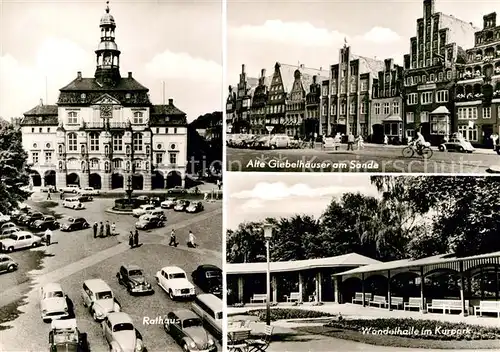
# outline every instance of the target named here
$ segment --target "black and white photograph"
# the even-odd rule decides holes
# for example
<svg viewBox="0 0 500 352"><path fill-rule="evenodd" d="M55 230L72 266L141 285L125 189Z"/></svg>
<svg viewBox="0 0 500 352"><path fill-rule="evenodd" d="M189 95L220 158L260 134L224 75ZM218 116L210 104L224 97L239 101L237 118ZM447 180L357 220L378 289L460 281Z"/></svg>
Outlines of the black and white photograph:
<svg viewBox="0 0 500 352"><path fill-rule="evenodd" d="M0 2L0 345L0 351L80 351L135 351L222 351L223 304L222 299L222 180L223 123L222 1L5 1Z"/></svg>
<svg viewBox="0 0 500 352"><path fill-rule="evenodd" d="M256 173L227 173L226 261L228 334L228 351L304 352L361 351L497 351L500 347L500 237L500 179L496 177L446 176L372 176L364 174Z"/></svg>
<svg viewBox="0 0 500 352"><path fill-rule="evenodd" d="M302 172L353 172L475 174L500 173L500 25L497 21L497 5L488 1L409 0L317 1L309 2L289 0L285 2L276 0L255 2L228 0L227 8L226 123L227 171Z"/></svg>

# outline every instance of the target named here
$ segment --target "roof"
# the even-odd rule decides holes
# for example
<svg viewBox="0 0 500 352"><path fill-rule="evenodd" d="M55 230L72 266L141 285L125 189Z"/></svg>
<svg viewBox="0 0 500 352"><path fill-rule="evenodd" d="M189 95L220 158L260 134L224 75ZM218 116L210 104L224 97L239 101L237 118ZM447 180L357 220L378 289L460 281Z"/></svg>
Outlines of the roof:
<svg viewBox="0 0 500 352"><path fill-rule="evenodd" d="M203 265L199 265L198 268L214 270L221 270L220 268L215 265L209 264L201 264Z"/></svg>
<svg viewBox="0 0 500 352"><path fill-rule="evenodd" d="M221 299L216 296L212 294L207 293L203 293L196 296L196 300L197 299L208 304L213 308L211 309L219 308L222 312L223 307L223 303Z"/></svg>
<svg viewBox="0 0 500 352"><path fill-rule="evenodd" d="M122 266L129 271L132 270L141 270L143 269L138 266L139 265L132 264L126 264Z"/></svg>
<svg viewBox="0 0 500 352"><path fill-rule="evenodd" d="M66 86L60 89L60 91L114 91L118 90L123 91L138 91L136 90L148 91L148 89L142 85L132 77L121 78L117 81L115 86L103 85L98 84L96 78L79 78L77 77L71 82Z"/></svg>
<svg viewBox="0 0 500 352"><path fill-rule="evenodd" d="M500 251L490 253L466 257L457 257L452 254L441 254L420 259L412 260L414 259L405 259L382 263L368 265L349 270L341 273L335 274L339 276L382 271L395 269L415 267L463 261L475 259L482 259L494 257L500 257Z"/></svg>
<svg viewBox="0 0 500 352"><path fill-rule="evenodd" d="M53 115L57 116L58 112L58 106L56 105L47 105L39 104L27 112L24 113L24 116L48 116L46 115L53 116Z"/></svg>
<svg viewBox="0 0 500 352"><path fill-rule="evenodd" d="M52 320L51 325L51 329L64 329L75 330L77 327L77 323L76 319L62 319L60 320Z"/></svg>
<svg viewBox="0 0 500 352"><path fill-rule="evenodd" d="M475 32L480 31L480 28L474 27L472 23L461 20L451 15L440 13L440 19L439 28L448 28L447 43L455 43L459 46L463 48L470 48L474 47L475 41Z"/></svg>
<svg viewBox="0 0 500 352"><path fill-rule="evenodd" d="M304 270L316 268L339 267L354 267L372 264L380 263L379 261L356 253L351 253L333 257L313 259L293 261L273 262L270 263L270 272L288 272ZM267 263L263 262L261 263L248 263L226 264L225 270L227 274L244 274L265 273L267 270Z"/></svg>
<svg viewBox="0 0 500 352"><path fill-rule="evenodd" d="M450 111L444 106L439 106L439 107L432 111L430 114L450 114Z"/></svg>
<svg viewBox="0 0 500 352"><path fill-rule="evenodd" d="M172 312L180 319L183 320L188 319L199 318L193 311L186 309L179 309Z"/></svg>
<svg viewBox="0 0 500 352"><path fill-rule="evenodd" d="M380 71L384 71L385 67L385 62L382 60L378 60L374 58L370 58L353 54L351 56L351 60L354 60L358 59L359 61L359 74L369 73L374 77L378 77L378 72Z"/></svg>
<svg viewBox="0 0 500 352"><path fill-rule="evenodd" d="M133 324L133 322L131 318L127 313L121 312L112 312L107 315L107 319L109 320L112 325L114 325L118 323L128 323Z"/></svg>
<svg viewBox="0 0 500 352"><path fill-rule="evenodd" d="M187 121L186 114L175 106L172 102L172 104L169 103L168 105L152 105L150 108L150 125L154 127L157 126L187 126Z"/></svg>
<svg viewBox="0 0 500 352"><path fill-rule="evenodd" d="M312 83L314 76L318 76L317 83L320 83L321 79L328 79L328 71L324 70L317 69L305 67L304 65L294 65L284 64L280 63L280 69L283 86L286 93L290 93L293 87L293 84L295 80L295 71L299 70L301 74L301 78L303 86L303 89L307 92L309 91L309 87Z"/></svg>
<svg viewBox="0 0 500 352"><path fill-rule="evenodd" d="M150 114L153 115L186 115L185 113L172 104L169 104L165 105L152 105L150 110Z"/></svg>
<svg viewBox="0 0 500 352"><path fill-rule="evenodd" d="M88 279L90 280L86 280L84 283L88 288L92 290L92 286L94 288L101 288L106 287L110 289L109 286L104 280L100 279ZM79 218L74 218L77 219Z"/></svg>

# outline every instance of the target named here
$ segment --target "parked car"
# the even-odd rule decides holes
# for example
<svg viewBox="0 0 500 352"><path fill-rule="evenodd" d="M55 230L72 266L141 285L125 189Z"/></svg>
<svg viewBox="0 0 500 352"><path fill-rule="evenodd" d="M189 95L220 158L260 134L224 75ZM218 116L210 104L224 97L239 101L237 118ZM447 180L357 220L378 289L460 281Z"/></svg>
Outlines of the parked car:
<svg viewBox="0 0 500 352"><path fill-rule="evenodd" d="M185 211L188 213L195 213L200 212L204 210L204 206L203 206L202 202L192 202L186 207Z"/></svg>
<svg viewBox="0 0 500 352"><path fill-rule="evenodd" d="M178 200L176 205L174 207L174 211L176 211L180 212L185 211L188 206L189 208L190 202L191 201L185 200Z"/></svg>
<svg viewBox="0 0 500 352"><path fill-rule="evenodd" d="M60 192L65 193L77 193L80 189L81 188L77 185L75 184L71 184L64 187L60 187Z"/></svg>
<svg viewBox="0 0 500 352"><path fill-rule="evenodd" d="M191 298L195 296L195 288L193 284L188 280L185 271L178 267L174 266L169 266L163 268L156 273L156 279L158 284L169 296L172 301L178 298Z"/></svg>
<svg viewBox="0 0 500 352"><path fill-rule="evenodd" d="M60 227L61 231L72 231L86 229L90 227L89 223L83 218L79 217L77 218L68 218L65 222L61 223Z"/></svg>
<svg viewBox="0 0 500 352"><path fill-rule="evenodd" d="M140 294L153 294L154 290L151 285L146 279L144 273L142 269L136 265L122 265L116 275L118 281L121 285L125 286L129 294L133 295Z"/></svg>
<svg viewBox="0 0 500 352"><path fill-rule="evenodd" d="M11 216L9 215L5 215L7 214L0 213L0 223L10 222L11 220Z"/></svg>
<svg viewBox="0 0 500 352"><path fill-rule="evenodd" d="M34 213L29 213L19 218L18 223L21 225L28 226L33 222L37 220L41 219L45 216L43 213L39 212L32 212Z"/></svg>
<svg viewBox="0 0 500 352"><path fill-rule="evenodd" d="M13 228L17 228L17 225L12 222L7 222L3 224L0 227L1 231Z"/></svg>
<svg viewBox="0 0 500 352"><path fill-rule="evenodd" d="M101 279L90 279L83 282L81 294L84 306L88 308L95 321L102 321L109 313L116 312L120 312L121 308L120 304L116 300L112 290L106 282Z"/></svg>
<svg viewBox="0 0 500 352"><path fill-rule="evenodd" d="M180 186L175 186L175 187L168 189L167 192L169 194L183 194L187 193L187 191L184 187Z"/></svg>
<svg viewBox="0 0 500 352"><path fill-rule="evenodd" d="M82 189L77 191L78 194L81 195L91 195L93 196L100 195L100 191L91 187L85 187Z"/></svg>
<svg viewBox="0 0 500 352"><path fill-rule="evenodd" d="M67 302L67 298L62 289L61 285L57 283L48 283L40 288L40 301L41 317L44 322L50 322L53 320L68 318L69 314L69 308Z"/></svg>
<svg viewBox="0 0 500 352"><path fill-rule="evenodd" d="M103 331L105 338L109 345L111 351L141 352L146 350L142 337L138 330L134 326L132 319L128 314L121 312L114 312L107 315L102 324Z"/></svg>
<svg viewBox="0 0 500 352"><path fill-rule="evenodd" d="M164 201L165 198L161 196L154 196L156 197L151 197L149 200L149 204L150 204L158 208L159 207L161 206L161 202Z"/></svg>
<svg viewBox="0 0 500 352"><path fill-rule="evenodd" d="M167 219L167 218L163 210L161 209L156 208L152 210L145 212L147 213L141 216L147 215L151 215L158 218L163 221L166 221Z"/></svg>
<svg viewBox="0 0 500 352"><path fill-rule="evenodd" d="M90 352L87 334L79 331L77 327L76 319L67 319L63 320L54 320L51 324L51 329L49 332L49 352L67 352L71 351L76 352Z"/></svg>
<svg viewBox="0 0 500 352"><path fill-rule="evenodd" d="M1 246L3 251L11 252L15 250L30 247L36 247L40 246L42 242L41 238L30 233L26 231L20 231L10 235L9 237L1 240L0 241Z"/></svg>
<svg viewBox="0 0 500 352"><path fill-rule="evenodd" d="M203 326L203 321L193 311L186 309L180 309L169 313L168 313L164 320L164 330L181 346L183 351L189 352L202 351L208 351L212 352L218 350L214 340L210 336Z"/></svg>
<svg viewBox="0 0 500 352"><path fill-rule="evenodd" d="M161 208L165 209L169 209L173 208L176 204L177 202L177 198L173 197L168 197L160 204Z"/></svg>
<svg viewBox="0 0 500 352"><path fill-rule="evenodd" d="M54 216L50 215L45 215L43 219L36 220L32 223L30 227L35 230L40 231L44 231L48 229L54 230L59 228L60 226L59 222L57 221L56 220Z"/></svg>
<svg viewBox="0 0 500 352"><path fill-rule="evenodd" d="M9 272L17 270L19 265L10 256L2 254L0 254L0 272Z"/></svg>
<svg viewBox="0 0 500 352"><path fill-rule="evenodd" d="M135 228L140 230L144 230L156 228L164 226L164 222L159 218L155 216L148 214L143 214L135 224Z"/></svg>
<svg viewBox="0 0 500 352"><path fill-rule="evenodd" d="M70 197L72 198L68 198L63 201L63 205L64 207L76 210L80 210L85 209L85 205L80 201L79 197Z"/></svg>
<svg viewBox="0 0 500 352"><path fill-rule="evenodd" d="M132 211L133 216L138 217L145 214L149 211L153 210L156 208L152 205L146 204L144 204L133 210Z"/></svg>
<svg viewBox="0 0 500 352"><path fill-rule="evenodd" d="M213 334L213 336L222 341L223 329L223 302L221 298L209 293L205 293L197 295L193 302L192 301L191 310L201 318L204 324L204 327Z"/></svg>
<svg viewBox="0 0 500 352"><path fill-rule="evenodd" d="M199 265L195 271L193 271L191 276L194 284L207 293L211 293L217 296L222 297L222 270L218 267L214 265L208 264L203 265Z"/></svg>
<svg viewBox="0 0 500 352"><path fill-rule="evenodd" d="M6 238L10 237L10 235L14 233L22 231L19 228L15 227L14 228L10 228L3 230L0 236L0 240Z"/></svg>
<svg viewBox="0 0 500 352"><path fill-rule="evenodd" d="M77 198L80 203L93 201L93 196L92 196L88 194L82 194L77 197Z"/></svg>
<svg viewBox="0 0 500 352"><path fill-rule="evenodd" d="M463 138L450 138L448 141L439 145L439 150L442 151L455 151L468 153L472 153L475 149L471 144L471 143Z"/></svg>

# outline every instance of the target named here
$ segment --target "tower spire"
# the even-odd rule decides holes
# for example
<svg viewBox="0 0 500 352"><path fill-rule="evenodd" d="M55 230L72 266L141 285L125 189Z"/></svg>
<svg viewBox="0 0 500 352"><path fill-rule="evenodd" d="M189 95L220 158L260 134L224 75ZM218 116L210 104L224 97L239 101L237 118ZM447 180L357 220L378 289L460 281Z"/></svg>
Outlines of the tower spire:
<svg viewBox="0 0 500 352"><path fill-rule="evenodd" d="M120 52L116 43L115 42L115 33L116 25L114 17L110 14L109 1L106 1L106 5L105 14L101 17L100 26L101 36L99 46L95 52L97 65L95 75L96 80L103 85L116 85L120 78L121 78L119 70L119 60Z"/></svg>

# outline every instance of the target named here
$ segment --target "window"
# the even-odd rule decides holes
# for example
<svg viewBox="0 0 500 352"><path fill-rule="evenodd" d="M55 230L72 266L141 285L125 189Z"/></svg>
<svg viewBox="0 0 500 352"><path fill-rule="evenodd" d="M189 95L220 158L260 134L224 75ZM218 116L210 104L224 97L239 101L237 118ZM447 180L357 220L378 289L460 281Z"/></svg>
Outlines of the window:
<svg viewBox="0 0 500 352"><path fill-rule="evenodd" d="M122 159L114 159L113 162L113 166L115 169L119 169L122 168Z"/></svg>
<svg viewBox="0 0 500 352"><path fill-rule="evenodd" d="M90 150L93 151L99 151L99 134L94 132L90 134Z"/></svg>
<svg viewBox="0 0 500 352"><path fill-rule="evenodd" d="M345 115L346 113L346 105L345 103L341 103L340 110L340 115Z"/></svg>
<svg viewBox="0 0 500 352"><path fill-rule="evenodd" d="M351 93L355 93L356 91L357 86L356 81L352 81L350 85L350 91Z"/></svg>
<svg viewBox="0 0 500 352"><path fill-rule="evenodd" d="M459 121L460 120L472 120L477 119L477 108L475 107L461 107L460 109L459 107L457 113Z"/></svg>
<svg viewBox="0 0 500 352"><path fill-rule="evenodd" d="M414 112L407 112L406 115L406 122L409 123L414 123Z"/></svg>
<svg viewBox="0 0 500 352"><path fill-rule="evenodd" d="M174 129L173 133L176 134L177 134L177 128L174 128ZM283 108L283 106L279 106L282 108Z"/></svg>
<svg viewBox="0 0 500 352"><path fill-rule="evenodd" d="M39 153L37 152L33 152L32 155L32 159L34 164L38 164L39 160Z"/></svg>
<svg viewBox="0 0 500 352"><path fill-rule="evenodd" d="M337 105L333 104L331 106L331 112L330 110L331 115L336 115L336 106Z"/></svg>
<svg viewBox="0 0 500 352"><path fill-rule="evenodd" d="M360 114L366 114L367 112L367 104L366 102L362 102L361 105L360 110Z"/></svg>
<svg viewBox="0 0 500 352"><path fill-rule="evenodd" d="M90 167L93 169L98 169L99 167L99 159L93 159L92 158Z"/></svg>
<svg viewBox="0 0 500 352"><path fill-rule="evenodd" d="M35 133L35 128L31 128L31 132L34 133Z"/></svg>
<svg viewBox="0 0 500 352"><path fill-rule="evenodd" d="M322 107L322 115L325 116L327 115L327 108L324 104Z"/></svg>
<svg viewBox="0 0 500 352"><path fill-rule="evenodd" d="M43 133L43 128L39 128L39 133Z"/></svg>
<svg viewBox="0 0 500 352"><path fill-rule="evenodd" d="M459 125L458 128L458 132L461 133L464 138L470 141L478 141L478 132L477 127L471 128L467 125Z"/></svg>
<svg viewBox="0 0 500 352"><path fill-rule="evenodd" d="M448 98L449 91L447 90L436 91L436 101L437 103L441 103L448 102L449 99Z"/></svg>
<svg viewBox="0 0 500 352"><path fill-rule="evenodd" d="M386 115L390 114L390 105L387 101L385 104L384 102L383 109L383 114Z"/></svg>
<svg viewBox="0 0 500 352"><path fill-rule="evenodd" d="M452 72L453 71L449 70L446 72L446 76L447 80L451 80L452 78Z"/></svg>
<svg viewBox="0 0 500 352"><path fill-rule="evenodd" d="M421 76L421 81L422 83L426 83L427 82L427 78L425 74Z"/></svg>
<svg viewBox="0 0 500 352"><path fill-rule="evenodd" d="M328 94L328 86L323 86L322 89L322 94L323 96L327 96Z"/></svg>
<svg viewBox="0 0 500 352"><path fill-rule="evenodd" d="M349 110L350 114L355 114L356 112L356 105L353 101L352 103L351 101Z"/></svg>
<svg viewBox="0 0 500 352"><path fill-rule="evenodd" d="M420 114L420 123L425 123L429 122L429 116L427 111L422 111Z"/></svg>
<svg viewBox="0 0 500 352"><path fill-rule="evenodd" d="M175 153L169 153L169 156L170 164L176 164L177 158L177 154Z"/></svg>
<svg viewBox="0 0 500 352"><path fill-rule="evenodd" d="M346 89L345 84L344 82L341 82L340 91L341 94L345 94L346 93Z"/></svg>
<svg viewBox="0 0 500 352"><path fill-rule="evenodd" d="M78 122L78 117L77 112L71 111L72 112L68 112L68 124L77 124Z"/></svg>
<svg viewBox="0 0 500 352"><path fill-rule="evenodd" d="M415 135L415 131L412 129L407 129L406 132L406 137L409 138L413 138Z"/></svg>
<svg viewBox="0 0 500 352"><path fill-rule="evenodd" d="M409 95L408 93L407 104L410 105L416 105L418 101L418 94L416 93L410 93Z"/></svg>
<svg viewBox="0 0 500 352"><path fill-rule="evenodd" d="M52 152L45 152L45 163L50 164L52 161Z"/></svg>
<svg viewBox="0 0 500 352"><path fill-rule="evenodd" d="M375 103L374 106L374 114L376 115L380 115L380 103Z"/></svg>
<svg viewBox="0 0 500 352"><path fill-rule="evenodd" d="M441 81L443 80L444 76L443 72L439 72L438 76L438 80Z"/></svg>
<svg viewBox="0 0 500 352"><path fill-rule="evenodd" d="M366 80L361 80L361 91L367 91L368 89L368 81Z"/></svg>
<svg viewBox="0 0 500 352"><path fill-rule="evenodd" d="M396 102L393 102L392 108L394 116L395 115L399 115L400 113L400 105L398 101L394 101Z"/></svg>
<svg viewBox="0 0 500 352"><path fill-rule="evenodd" d="M120 135L113 135L112 139L113 143L113 150L116 151L122 151L122 136Z"/></svg>
<svg viewBox="0 0 500 352"><path fill-rule="evenodd" d="M68 150L71 151L77 151L77 137L75 133L71 133L69 134L68 135Z"/></svg>
<svg viewBox="0 0 500 352"><path fill-rule="evenodd" d="M491 117L491 107L484 107L483 110L483 116L482 114L483 119L490 119Z"/></svg>
<svg viewBox="0 0 500 352"><path fill-rule="evenodd" d="M51 130L49 129L51 128L47 128L47 133L50 133Z"/></svg>
<svg viewBox="0 0 500 352"><path fill-rule="evenodd" d="M160 128L156 128L156 134L159 134L160 132Z"/></svg>
<svg viewBox="0 0 500 352"><path fill-rule="evenodd" d="M162 164L163 162L163 154L161 153L157 153L156 156L156 164Z"/></svg>
<svg viewBox="0 0 500 352"><path fill-rule="evenodd" d="M142 151L143 145L142 134L140 133L136 133L138 134L134 134L133 139L133 145L134 151Z"/></svg>
<svg viewBox="0 0 500 352"><path fill-rule="evenodd" d="M134 115L133 122L135 124L142 124L143 122L143 113L141 112L134 112L134 113L133 117Z"/></svg>
<svg viewBox="0 0 500 352"><path fill-rule="evenodd" d="M421 93L421 104L425 105L427 104L431 104L432 102L432 92L425 92Z"/></svg>
<svg viewBox="0 0 500 352"><path fill-rule="evenodd" d="M430 82L434 82L435 80L435 75L434 74L430 74L429 82L430 80Z"/></svg>

